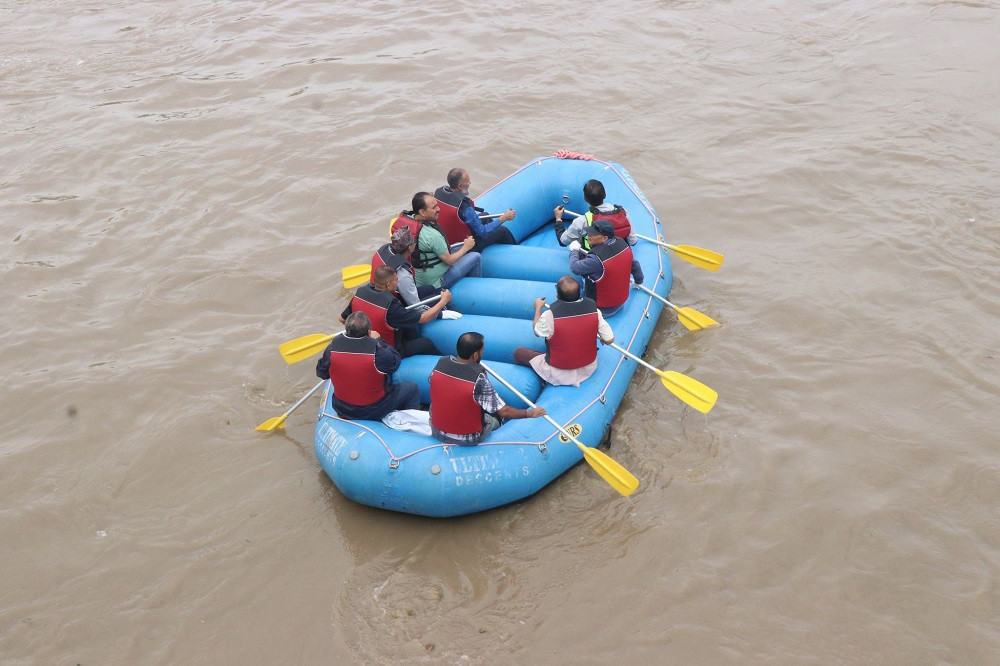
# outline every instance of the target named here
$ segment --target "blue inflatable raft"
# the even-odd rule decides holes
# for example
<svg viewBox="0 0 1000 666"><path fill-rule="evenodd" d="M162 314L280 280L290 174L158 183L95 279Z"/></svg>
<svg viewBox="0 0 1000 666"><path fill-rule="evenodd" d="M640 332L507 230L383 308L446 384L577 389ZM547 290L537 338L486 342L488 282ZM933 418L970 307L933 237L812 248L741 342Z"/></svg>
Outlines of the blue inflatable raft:
<svg viewBox="0 0 1000 666"><path fill-rule="evenodd" d="M454 286L452 308L464 314L459 320L435 320L422 328L443 353L454 353L457 337L468 330L485 335L484 360L519 392L547 410L548 414L587 447L595 447L604 439L638 364L611 347L600 346L597 371L578 387L545 385L531 369L513 364L513 350L521 345L544 351L544 341L532 333L533 300L540 296L555 302L555 282L569 271L569 251L559 246L549 221L554 207L561 204L571 211L586 212L581 187L591 177L603 181L609 202L626 207L635 232L655 239L661 235L660 220L627 171L617 163L538 157L477 198L475 204L493 212L516 208L517 218L507 223L519 245L488 247L483 254L483 278L465 278ZM583 459L582 451L543 418L510 420L475 447L447 446L428 436L393 430L380 422L340 420L329 404L330 385L327 381L315 434L315 451L321 466L341 492L355 502L391 510L435 517L463 515L511 503L534 494ZM641 357L663 308L659 299L633 289L625 306L609 318L618 345ZM644 270L645 286L666 298L673 279L668 257L656 244L640 241L632 250ZM393 381L416 381L425 404L429 402L428 377L438 357L416 356L404 360ZM494 379L500 397L517 408L529 406Z"/></svg>

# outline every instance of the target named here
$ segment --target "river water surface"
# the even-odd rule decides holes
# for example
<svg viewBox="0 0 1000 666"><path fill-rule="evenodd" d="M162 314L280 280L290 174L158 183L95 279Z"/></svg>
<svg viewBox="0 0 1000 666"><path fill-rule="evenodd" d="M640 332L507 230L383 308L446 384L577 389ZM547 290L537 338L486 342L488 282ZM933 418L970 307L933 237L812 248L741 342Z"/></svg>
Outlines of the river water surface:
<svg viewBox="0 0 1000 666"><path fill-rule="evenodd" d="M0 6L0 277L3 287L0 477L0 661L5 664L466 663L995 663L1000 649L1000 459L996 429L1000 383L1000 47L998 2L739 2L611 0L599 4L513 0L465 7L453 2L221 2L2 0ZM626 165L665 222L671 240L724 252L727 264L715 274L676 260L673 299L718 319L721 328L692 334L664 314L646 359L697 378L720 392L719 406L705 417L672 398L653 373L638 373L614 424L612 455L642 481L639 492L624 500L582 464L525 503L455 520L429 520L371 509L347 501L321 471L312 450L316 397L291 416L283 433L257 434L255 425L286 410L315 383L311 362L287 366L275 346L299 335L331 332L346 298L338 269L367 260L414 191L437 187L453 165L471 170L474 196L529 160L565 147Z"/></svg>

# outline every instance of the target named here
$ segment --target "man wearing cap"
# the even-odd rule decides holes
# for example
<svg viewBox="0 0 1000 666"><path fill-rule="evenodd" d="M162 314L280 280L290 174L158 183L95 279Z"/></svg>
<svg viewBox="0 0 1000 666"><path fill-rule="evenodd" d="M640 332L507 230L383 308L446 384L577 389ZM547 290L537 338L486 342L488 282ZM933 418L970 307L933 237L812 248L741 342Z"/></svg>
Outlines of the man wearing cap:
<svg viewBox="0 0 1000 666"><path fill-rule="evenodd" d="M590 253L582 252L580 242L575 240L570 243L570 271L583 277L586 297L593 299L604 316L612 316L627 301L630 290L630 275L638 285L644 280L641 266L633 258L631 247L622 239L615 237L612 223L605 219L597 219L589 226L584 228L590 247Z"/></svg>
<svg viewBox="0 0 1000 666"><path fill-rule="evenodd" d="M495 219L490 219L485 210L475 206L475 202L468 196L472 178L465 169L455 167L447 173L447 185L438 188L434 194L441 207L439 221L444 226L448 226L446 220L460 220L468 226L476 240L474 251L481 252L484 248L497 244L515 244L516 242L510 230L502 224L516 217L515 209L509 209Z"/></svg>
<svg viewBox="0 0 1000 666"><path fill-rule="evenodd" d="M401 355L384 341L379 334L371 329L371 321L364 312L355 312L346 317L344 334L335 336L317 364L316 375L322 379L333 379L333 395L330 402L340 418L356 420L379 420L394 410L419 409L420 399L417 383L409 381L392 384L391 375L400 367Z"/></svg>
<svg viewBox="0 0 1000 666"><path fill-rule="evenodd" d="M448 289L464 276L478 277L482 275L480 253L472 251L476 241L472 236L468 236L457 250L452 252L448 245L444 234L436 224L440 209L435 197L425 192L418 192L412 199L414 218L422 224L417 241L417 251L422 256L432 256L437 261L428 266L423 265L416 267L415 281L417 286L430 285L436 288Z"/></svg>
<svg viewBox="0 0 1000 666"><path fill-rule="evenodd" d="M558 206L554 211L555 221L555 231L560 244L566 246L574 240L585 242L583 229L597 219L606 219L611 222L616 237L626 239L629 245L634 246L638 239L632 230L631 224L624 208L616 204L608 204L604 203L606 196L605 189L601 181L592 178L583 186L583 196L589 207L589 211L585 215L577 217L571 224L569 228L565 228L562 219L564 210L562 206Z"/></svg>
<svg viewBox="0 0 1000 666"><path fill-rule="evenodd" d="M592 299L581 296L579 282L570 274L559 279L556 285L557 301L545 310L545 298L537 298L534 303L535 309L533 328L535 335L545 339L546 351L541 352L525 347L519 347L514 350L515 363L532 368L539 377L551 385L570 385L577 386L592 375L597 368L597 337L606 345L615 341L613 331Z"/></svg>
<svg viewBox="0 0 1000 666"><path fill-rule="evenodd" d="M351 313L357 311L365 312L371 320L372 329L378 332L385 341L400 352L403 358L419 354L440 355L440 352L429 338L420 337L417 326L434 320L451 300L451 293L446 289L441 291L441 299L421 313L403 307L394 294L398 284L397 273L391 267L384 265L377 268L373 273L372 282L359 287L351 301L340 315L340 321L344 322Z"/></svg>
<svg viewBox="0 0 1000 666"><path fill-rule="evenodd" d="M415 273L411 261L412 254L416 247L416 242L409 228L404 226L398 229L392 234L390 242L380 247L373 256L371 262L372 275L379 266L386 265L394 269L398 279L397 294L405 305L411 305L435 295L441 291L430 285L424 285L418 288L415 283ZM426 305L419 305L412 309L421 314L430 307Z"/></svg>

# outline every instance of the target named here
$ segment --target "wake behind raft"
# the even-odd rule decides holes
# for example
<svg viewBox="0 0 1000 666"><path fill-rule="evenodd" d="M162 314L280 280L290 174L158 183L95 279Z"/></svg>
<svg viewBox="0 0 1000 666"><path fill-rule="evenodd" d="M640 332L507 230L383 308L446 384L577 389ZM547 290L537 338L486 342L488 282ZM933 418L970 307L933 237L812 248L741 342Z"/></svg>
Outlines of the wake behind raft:
<svg viewBox="0 0 1000 666"><path fill-rule="evenodd" d="M623 468L596 448L605 437L639 363L659 317L672 283L672 267L661 242L663 229L657 215L626 169L610 161L549 158L534 159L475 200L487 210L517 209L517 218L506 223L519 244L488 247L482 254L483 278L463 278L452 289L452 308L464 314L460 320L433 320L421 329L444 353L454 353L456 339L467 330L485 334L485 364L508 384L492 379L503 400L517 408L529 408L528 400L545 407L550 418L508 420L475 447L449 446L425 435L394 430L380 422L340 419L330 405L330 382L325 383L313 444L320 464L339 490L351 500L378 508L436 517L464 515L512 503L534 494L585 458L618 491L628 495L635 487L618 487L606 474ZM555 301L555 282L569 271L568 249L560 247L548 221L555 205L585 212L582 185L592 177L603 181L609 202L623 205L637 234L648 238L633 247L634 258L642 264L646 291L632 290L626 304L608 319L620 348L600 346L597 371L578 387L546 385L531 369L512 364L514 348L525 345L544 352L544 341L532 332L533 300L540 296ZM430 403L428 378L439 357L415 356L404 360L393 381L416 381L424 404ZM647 366L659 374L665 386L680 395L667 381L680 376L712 394L704 398L715 404L714 392L689 378ZM460 239L468 232L449 229L449 243ZM596 463L608 460L610 470Z"/></svg>

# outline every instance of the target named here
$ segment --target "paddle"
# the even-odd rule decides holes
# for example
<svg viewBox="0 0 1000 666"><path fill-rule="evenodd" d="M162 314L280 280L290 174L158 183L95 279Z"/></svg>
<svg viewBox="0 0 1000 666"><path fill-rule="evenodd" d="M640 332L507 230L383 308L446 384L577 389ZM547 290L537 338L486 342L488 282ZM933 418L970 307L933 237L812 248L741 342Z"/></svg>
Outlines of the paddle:
<svg viewBox="0 0 1000 666"><path fill-rule="evenodd" d="M671 245L659 240L638 234L635 234L637 238L651 242L673 250L677 253L680 258L704 269L711 271L716 271L721 267L724 260L724 256L716 252L694 246L686 245ZM564 209L565 213L578 217L582 217L582 215L569 210Z"/></svg>
<svg viewBox="0 0 1000 666"><path fill-rule="evenodd" d="M283 428L285 419L300 406L310 397L323 386L325 380L321 381L292 406L289 410L279 417L274 417L260 424L255 430L260 431L272 431L276 429Z"/></svg>
<svg viewBox="0 0 1000 666"><path fill-rule="evenodd" d="M638 234L636 234L637 238L660 245L662 247L671 249L682 259L701 268L711 271L716 271L721 267L724 260L724 255L713 251L689 245L674 245L668 244L662 241Z"/></svg>
<svg viewBox="0 0 1000 666"><path fill-rule="evenodd" d="M342 270L342 278L343 286L347 289L351 289L368 281L371 274L371 266L367 264L365 265L354 265L346 267Z"/></svg>
<svg viewBox="0 0 1000 666"><path fill-rule="evenodd" d="M330 340L338 334L313 334L294 339L279 345L279 352L286 363L291 364L307 359L322 350ZM439 299L441 295L436 295L405 307L410 309Z"/></svg>
<svg viewBox="0 0 1000 666"><path fill-rule="evenodd" d="M632 354L615 343L610 343L609 346L659 375L664 386L685 403L703 413L707 413L714 407L718 396L717 392L705 385L683 374L673 371L662 371L647 363L640 358Z"/></svg>
<svg viewBox="0 0 1000 666"><path fill-rule="evenodd" d="M585 459L598 473L604 480L623 496L629 496L639 487L639 481L630 472L602 451L585 446L574 437L548 415L542 416L565 437L572 441L583 453ZM495 378L531 407L536 408L537 406L499 375L485 363L479 361L481 365Z"/></svg>
<svg viewBox="0 0 1000 666"><path fill-rule="evenodd" d="M658 294L642 285L633 283L633 287L647 293L675 310L681 323L690 330L699 330L710 327L717 326L718 322L706 315L689 307L679 307Z"/></svg>

